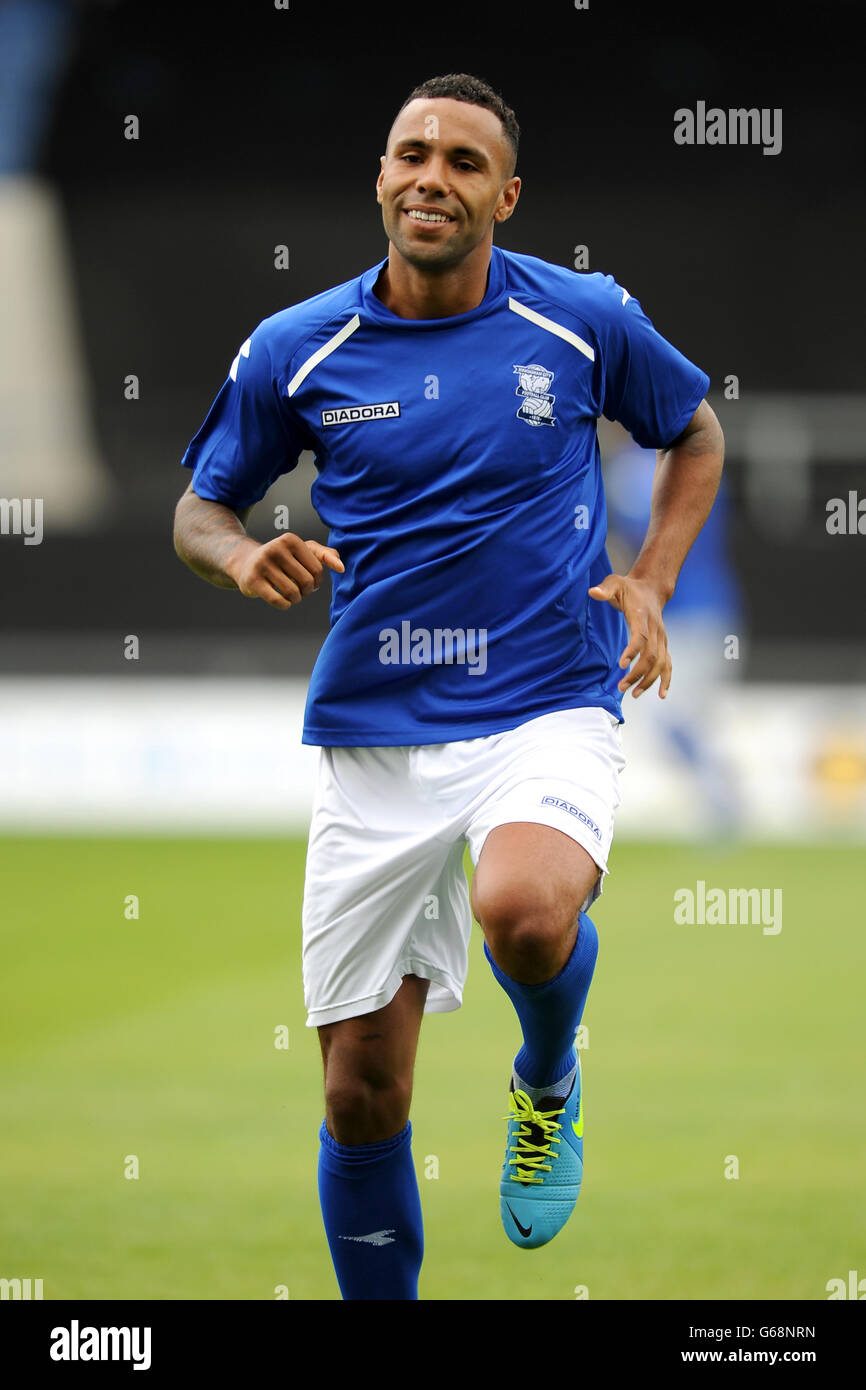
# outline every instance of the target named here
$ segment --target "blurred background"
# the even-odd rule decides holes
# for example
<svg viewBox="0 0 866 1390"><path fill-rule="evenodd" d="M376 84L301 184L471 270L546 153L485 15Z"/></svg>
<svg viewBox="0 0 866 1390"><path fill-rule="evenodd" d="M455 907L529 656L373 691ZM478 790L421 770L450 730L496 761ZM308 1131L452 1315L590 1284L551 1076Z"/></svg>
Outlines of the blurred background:
<svg viewBox="0 0 866 1390"><path fill-rule="evenodd" d="M866 824L866 499L863 346L864 135L853 0L823 5L803 27L785 4L759 3L704 12L685 4L400 5L134 4L129 0L0 0L0 812L9 954L8 1101L19 1122L9 1164L22 1183L0 1264L47 1263L66 1297L266 1297L223 1251L192 1257L188 1275L164 1252L158 1281L148 1283L149 1238L139 1230L130 1260L112 1169L97 1138L106 1113L128 1104L130 1070L155 1085L134 1036L173 1073L175 1111L150 1095L171 1144L177 1118L220 1111L223 1079L252 1084L220 1031L237 1026L232 980L254 981L241 1030L290 1019L312 1124L319 1106L314 1037L304 1031L297 956L303 853L317 753L299 742L307 679L328 626L325 591L286 615L202 583L174 557L173 509L190 476L178 465L244 339L264 316L359 274L387 253L373 186L390 121L410 88L430 75L466 69L499 88L521 121L521 204L497 242L567 267L611 272L639 300L659 331L706 371L728 449L723 492L668 610L675 675L669 700L626 701L624 799L604 911L610 915L609 1010L610 1171L615 1172L615 1076L633 1086L635 1054L696 1070L682 1079L691 1114L727 1083L733 1008L744 1056L776 1059L769 1091L753 1073L756 1135L774 1127L784 1168L788 1059L807 1022L828 1065L856 1049L857 1025L838 983L858 959ZM680 1174L679 1254L648 1241L618 1264L609 1247L635 1231L612 1186L607 1214L598 1195L598 1297L823 1297L822 1265L797 1265L787 1206L773 1207L780 1169L767 1157L767 1180L738 1229L745 1244L706 1263L733 1219ZM777 943L750 926L749 954L790 951L784 976L704 937L649 1020L616 973L655 969L649 921L672 943L671 892L717 873L725 885L785 887L788 918ZM654 457L600 421L614 566L627 566L646 528ZM849 1248L854 1150L844 1068L826 1145L806 1168L821 1198L838 1203L836 1227L821 1207L828 1279L864 1254ZM674 111L706 106L782 109L782 147L676 145ZM46 1131L34 1119L34 1095L70 1109L67 1158L104 1240L83 1264L68 1190L45 1175ZM314 463L310 455L254 510L249 530L266 540L284 503L294 532L325 538L308 498ZM486 1041L488 1018L511 1027L479 964L475 1023L466 1008L449 1024L452 1054L473 1046L498 1086L504 1053ZM440 1276L439 1297L523 1297L461 1249ZM336 1296L319 1233L296 1232L297 1297ZM164 909L142 937L123 903L145 883ZM815 997L814 916L827 924L827 989ZM571 1297L568 1271L534 1291L533 1297ZM250 1194L267 1247L273 1205ZM211 1180L218 1203L239 1152ZM94 1093L74 1080L112 1066ZM172 1196L172 1222L191 1220L170 1180ZM705 978L713 1000L691 998L694 978ZM172 1032L183 995L186 1043ZM297 1180L312 1187L312 1146ZM114 1147L135 1148L132 1120ZM283 1192L284 1154L268 1178ZM201 970L218 976L204 1000Z"/></svg>

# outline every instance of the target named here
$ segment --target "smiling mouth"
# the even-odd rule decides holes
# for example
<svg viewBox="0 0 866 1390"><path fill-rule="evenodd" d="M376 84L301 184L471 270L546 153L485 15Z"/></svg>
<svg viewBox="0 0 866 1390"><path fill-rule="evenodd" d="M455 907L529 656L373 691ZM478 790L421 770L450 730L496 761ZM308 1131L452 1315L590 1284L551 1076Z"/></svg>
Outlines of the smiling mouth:
<svg viewBox="0 0 866 1390"><path fill-rule="evenodd" d="M406 210L407 217L414 222L423 225L440 225L453 222L453 218L443 213L414 210Z"/></svg>

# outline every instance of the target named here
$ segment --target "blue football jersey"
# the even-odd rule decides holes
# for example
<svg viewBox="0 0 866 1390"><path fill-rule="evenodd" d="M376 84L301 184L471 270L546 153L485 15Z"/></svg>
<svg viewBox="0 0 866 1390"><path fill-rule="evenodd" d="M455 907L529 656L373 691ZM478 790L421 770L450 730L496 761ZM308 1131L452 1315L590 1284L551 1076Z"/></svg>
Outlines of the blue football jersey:
<svg viewBox="0 0 866 1390"><path fill-rule="evenodd" d="M317 473L311 499L345 565L345 574L332 573L331 627L312 671L302 741L318 745L415 745L484 736L566 707L599 706L622 719L618 659L629 637L623 616L609 604L588 598L588 589L607 575L606 514L596 428L599 415L620 421L643 448L665 447L683 431L709 388L709 378L658 333L636 300L608 274L582 274L494 247L484 301L470 312L432 320L402 319L384 306L373 289L385 261L339 286L264 319L240 349L204 423L183 456L198 496L241 509L257 503L306 448L314 451Z"/></svg>

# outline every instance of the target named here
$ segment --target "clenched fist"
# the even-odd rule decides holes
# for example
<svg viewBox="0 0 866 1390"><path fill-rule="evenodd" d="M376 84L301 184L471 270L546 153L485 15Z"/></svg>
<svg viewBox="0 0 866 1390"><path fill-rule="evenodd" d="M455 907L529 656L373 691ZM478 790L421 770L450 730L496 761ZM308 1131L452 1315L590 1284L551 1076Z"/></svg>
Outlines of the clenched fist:
<svg viewBox="0 0 866 1390"><path fill-rule="evenodd" d="M260 598L277 609L288 609L319 588L324 565L342 574L345 568L337 550L313 540L305 541L293 533L285 533L271 541L261 544L253 540L238 546L227 569L241 593L248 597Z"/></svg>

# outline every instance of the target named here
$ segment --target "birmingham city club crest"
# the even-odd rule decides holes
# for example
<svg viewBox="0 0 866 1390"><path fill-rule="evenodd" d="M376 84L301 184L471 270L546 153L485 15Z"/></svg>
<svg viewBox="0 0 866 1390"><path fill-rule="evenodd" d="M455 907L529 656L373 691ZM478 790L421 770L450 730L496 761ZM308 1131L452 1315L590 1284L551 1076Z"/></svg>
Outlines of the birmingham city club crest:
<svg viewBox="0 0 866 1390"><path fill-rule="evenodd" d="M533 426L544 425L552 426L556 422L553 413L554 395L549 392L555 374L539 364L514 365L514 372L518 374L519 380L515 393L523 399L516 416Z"/></svg>

